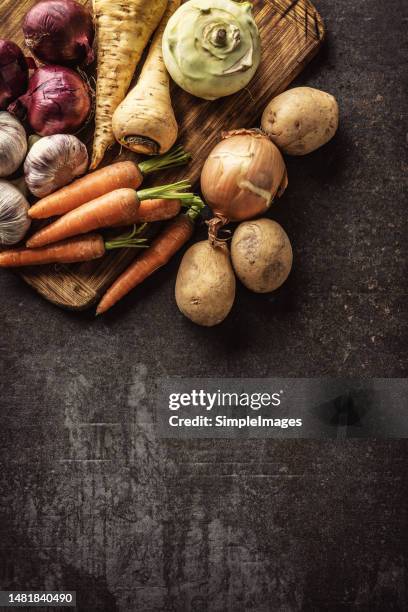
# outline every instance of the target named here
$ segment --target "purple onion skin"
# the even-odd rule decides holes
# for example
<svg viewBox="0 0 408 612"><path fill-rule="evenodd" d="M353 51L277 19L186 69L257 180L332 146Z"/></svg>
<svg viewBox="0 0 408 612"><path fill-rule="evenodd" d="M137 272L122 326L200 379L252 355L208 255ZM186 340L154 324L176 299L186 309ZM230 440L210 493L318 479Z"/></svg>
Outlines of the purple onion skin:
<svg viewBox="0 0 408 612"><path fill-rule="evenodd" d="M61 133L74 134L79 131L89 117L92 105L89 87L77 72L69 68L60 66L44 66L35 70L29 82L28 91L8 107L8 111L16 116L21 120L27 119L30 126L36 133L42 136L46 136Z"/></svg>
<svg viewBox="0 0 408 612"><path fill-rule="evenodd" d="M29 67L27 61L19 47L13 42L8 40L0 39L0 110L5 110L10 103L27 91L29 74Z"/></svg>
<svg viewBox="0 0 408 612"><path fill-rule="evenodd" d="M92 15L89 10L74 0L42 0L34 6L27 14L23 22L23 29L26 45L39 60L46 64L56 64L74 67L80 65L85 66L91 64L94 60L94 53L92 49L94 38L94 28Z"/></svg>

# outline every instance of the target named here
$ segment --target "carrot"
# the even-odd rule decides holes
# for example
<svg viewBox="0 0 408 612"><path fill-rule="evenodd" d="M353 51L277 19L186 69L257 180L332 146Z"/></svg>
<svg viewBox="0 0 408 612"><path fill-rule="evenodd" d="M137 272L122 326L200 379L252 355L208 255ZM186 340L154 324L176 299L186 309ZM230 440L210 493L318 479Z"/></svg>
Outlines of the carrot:
<svg viewBox="0 0 408 612"><path fill-rule="evenodd" d="M93 0L93 9L98 41L97 68L96 106L95 115L95 132L91 168L96 169L104 157L105 152L114 142L114 136L112 130L112 120L113 114L117 107L124 98L131 83L133 75L145 48L151 36L161 20L167 5L167 0Z"/></svg>
<svg viewBox="0 0 408 612"><path fill-rule="evenodd" d="M16 267L54 263L72 263L82 261L90 261L102 257L105 252L105 248L103 238L98 235L90 235L83 237L79 237L46 247L37 249L17 249L5 251L0 253L0 267Z"/></svg>
<svg viewBox="0 0 408 612"><path fill-rule="evenodd" d="M177 139L178 127L171 101L168 74L164 64L162 49L162 39L165 28L169 19L181 4L181 0L169 0L167 8L152 41L148 55L136 85L118 107L113 116L112 126L114 134L119 143L135 152L153 155L167 152Z"/></svg>
<svg viewBox="0 0 408 612"><path fill-rule="evenodd" d="M175 253L180 250L185 243L192 237L194 221L199 214L200 208L204 205L193 207L185 214L180 215L174 219L154 241L150 247L120 276L107 291L101 300L97 308L96 314L99 315L104 313L112 307L127 294L157 270L168 263Z"/></svg>
<svg viewBox="0 0 408 612"><path fill-rule="evenodd" d="M137 191L130 189L119 189L95 199L69 212L54 222L40 230L27 241L26 246L30 248L38 248L76 235L90 232L103 227L112 227L120 225L129 225L138 221L138 212L140 201L157 198L172 200L176 199L190 201L194 196L190 193L182 193L182 190L189 188L190 184L185 181L173 184Z"/></svg>
<svg viewBox="0 0 408 612"><path fill-rule="evenodd" d="M101 227L107 227L116 225L120 222L124 225L132 224L135 218L139 204L137 192L131 189L119 189L93 200L70 212L37 232L25 243L28 248L38 248L74 236L87 233Z"/></svg>
<svg viewBox="0 0 408 612"><path fill-rule="evenodd" d="M199 208L203 208L203 203L199 195L187 198L170 200L160 199L146 200L141 202L137 214L137 222L142 223L151 223L157 221L162 221L171 219L175 217L180 213L182 206L186 207Z"/></svg>
<svg viewBox="0 0 408 612"><path fill-rule="evenodd" d="M157 199L153 200L147 200L140 203L137 215L137 221L143 223L148 223L157 221L170 219L176 216L180 213L182 204L180 200L170 200Z"/></svg>
<svg viewBox="0 0 408 612"><path fill-rule="evenodd" d="M42 219L54 216L60 216L88 202L119 188L138 189L143 181L143 176L161 170L185 164L190 158L190 154L184 152L183 147L176 147L165 155L136 164L130 161L118 162L80 178L71 184L42 199L30 208L28 214L32 219Z"/></svg>
<svg viewBox="0 0 408 612"><path fill-rule="evenodd" d="M143 223L149 223L168 220L176 216L180 213L182 205L181 201L179 200L152 199L141 202L137 214L135 216L134 223L138 222ZM111 227L123 227L123 222L120 222ZM184 206L189 206L190 202L183 202Z"/></svg>
<svg viewBox="0 0 408 612"><path fill-rule="evenodd" d="M111 241L105 242L102 236L95 234L72 238L44 247L36 249L23 248L5 251L0 253L0 267L17 267L39 265L57 263L67 264L94 260L103 256L107 251L120 248L147 248L146 239L135 238L146 227L144 225L137 229L135 228L131 234L125 236L121 236Z"/></svg>

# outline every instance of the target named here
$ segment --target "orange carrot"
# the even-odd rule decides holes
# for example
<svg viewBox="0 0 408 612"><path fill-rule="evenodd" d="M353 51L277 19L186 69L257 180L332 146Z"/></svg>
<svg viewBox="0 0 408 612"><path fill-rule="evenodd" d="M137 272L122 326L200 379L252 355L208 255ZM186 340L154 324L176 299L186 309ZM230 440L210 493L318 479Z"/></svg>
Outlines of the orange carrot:
<svg viewBox="0 0 408 612"><path fill-rule="evenodd" d="M85 236L72 238L44 247L36 249L22 248L0 252L0 267L17 267L59 263L65 264L88 261L100 258L108 251L121 248L148 248L147 239L138 237L141 232L145 229L146 223L138 228L135 227L131 233L127 235L123 235L106 242L100 234L89 234Z"/></svg>
<svg viewBox="0 0 408 612"><path fill-rule="evenodd" d="M26 246L30 248L37 248L66 239L73 236L90 232L103 227L112 227L120 225L129 225L138 222L138 210L141 201L157 197L170 200L178 199L183 200L191 200L194 196L190 193L183 193L176 191L189 188L190 184L184 181L177 183L160 187L154 187L137 192L130 189L119 189L89 202L73 210L36 233L27 241Z"/></svg>
<svg viewBox="0 0 408 612"><path fill-rule="evenodd" d="M86 203L117 189L122 188L137 189L141 184L143 179L141 173L136 165L129 161L123 161L98 170L79 179L73 183L51 194L40 200L29 209L28 214L33 219L42 219L54 216L60 216Z"/></svg>
<svg viewBox="0 0 408 612"><path fill-rule="evenodd" d="M182 214L175 218L153 242L151 246L120 276L107 291L101 300L97 308L96 314L99 315L104 313L112 307L133 289L141 283L158 269L167 264L177 251L191 238L193 231L194 219L198 216L200 207L192 208L186 214Z"/></svg>
<svg viewBox="0 0 408 612"><path fill-rule="evenodd" d="M149 223L168 220L176 216L180 213L182 205L181 201L179 200L152 199L152 200L141 201L134 223ZM124 225L121 221L117 226L120 227ZM189 203L184 203L185 205L189 205Z"/></svg>
<svg viewBox="0 0 408 612"><path fill-rule="evenodd" d="M0 267L16 267L56 263L73 263L83 261L90 261L102 257L105 253L105 246L103 238L99 235L95 234L91 234L86 236L67 240L61 242L50 246L37 249L16 249L0 252Z"/></svg>
<svg viewBox="0 0 408 612"><path fill-rule="evenodd" d="M153 200L148 200L141 202L137 214L137 221L141 223L148 223L157 221L170 219L176 216L180 213L182 204L180 200L170 200L157 199Z"/></svg>
<svg viewBox="0 0 408 612"><path fill-rule="evenodd" d="M127 225L134 223L139 205L139 200L137 196L137 192L131 189L119 189L89 202L73 210L54 222L40 230L25 243L28 248L38 248L81 234L85 234L99 228L112 226L120 224Z"/></svg>
<svg viewBox="0 0 408 612"><path fill-rule="evenodd" d="M142 183L144 175L160 170L181 165L189 161L190 155L185 153L182 147L177 147L165 155L136 164L130 161L117 162L78 179L71 184L42 199L31 207L28 214L32 219L42 219L62 215L88 202L117 189L123 188L138 189Z"/></svg>

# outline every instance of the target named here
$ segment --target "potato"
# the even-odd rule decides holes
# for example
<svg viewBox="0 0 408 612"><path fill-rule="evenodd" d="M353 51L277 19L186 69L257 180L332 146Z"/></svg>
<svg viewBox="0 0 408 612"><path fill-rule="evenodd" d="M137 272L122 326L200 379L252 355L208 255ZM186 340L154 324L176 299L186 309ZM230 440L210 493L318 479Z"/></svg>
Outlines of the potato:
<svg viewBox="0 0 408 612"><path fill-rule="evenodd" d="M257 293L271 292L281 286L286 280L291 270L293 259L292 248L287 234L279 224L269 219L264 218L256 220L244 222L239 225L234 234L231 247L231 256L234 269L238 277L247 288Z"/></svg>
<svg viewBox="0 0 408 612"><path fill-rule="evenodd" d="M196 324L209 327L219 324L227 317L234 303L236 287L236 280L232 267L228 247L224 244L214 247L207 240L196 243L190 247L183 257L178 273L175 291L176 300L178 307L182 313Z"/></svg>
<svg viewBox="0 0 408 612"><path fill-rule="evenodd" d="M263 113L261 125L263 130L278 147L285 153L291 155L304 155L313 151L327 143L334 135L338 129L339 115L338 104L333 96L325 92L309 87L299 87L288 90L271 100Z"/></svg>

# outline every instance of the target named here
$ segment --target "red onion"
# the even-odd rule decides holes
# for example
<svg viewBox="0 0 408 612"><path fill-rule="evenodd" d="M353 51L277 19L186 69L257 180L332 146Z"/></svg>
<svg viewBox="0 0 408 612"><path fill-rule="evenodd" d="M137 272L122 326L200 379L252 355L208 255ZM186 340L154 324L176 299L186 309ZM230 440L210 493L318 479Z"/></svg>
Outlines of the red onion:
<svg viewBox="0 0 408 612"><path fill-rule="evenodd" d="M12 41L0 39L0 110L6 109L8 105L27 90L28 82L29 66L20 48Z"/></svg>
<svg viewBox="0 0 408 612"><path fill-rule="evenodd" d="M47 64L59 64L72 66L81 65L88 65L94 61L94 54L92 48L94 37L93 19L89 10L74 0L42 0L27 13L23 23L23 29L26 44L35 56Z"/></svg>
<svg viewBox="0 0 408 612"><path fill-rule="evenodd" d="M77 72L69 68L57 66L44 66L36 70L30 79L28 91L9 106L8 111L15 115L22 120L26 118L32 129L41 136L66 133L75 133L83 126L89 116L91 109L91 99L88 85L84 81Z"/></svg>

